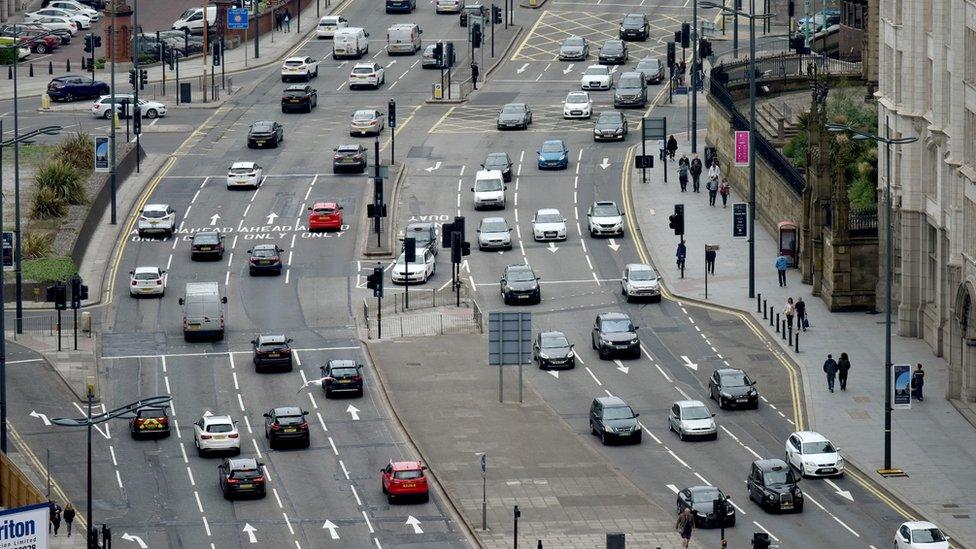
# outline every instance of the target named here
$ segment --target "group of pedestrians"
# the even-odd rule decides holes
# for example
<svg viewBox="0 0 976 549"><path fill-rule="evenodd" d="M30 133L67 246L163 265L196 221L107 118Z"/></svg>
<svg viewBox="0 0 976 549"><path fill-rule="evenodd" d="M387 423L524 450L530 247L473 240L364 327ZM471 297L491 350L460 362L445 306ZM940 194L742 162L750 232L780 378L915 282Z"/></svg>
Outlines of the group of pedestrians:
<svg viewBox="0 0 976 549"><path fill-rule="evenodd" d="M790 296L782 309L787 322L786 328L792 330L794 326L794 317L796 318L796 322L795 326L797 331L806 331L809 326L809 321L806 309L806 304L800 296L796 301Z"/></svg>
<svg viewBox="0 0 976 549"><path fill-rule="evenodd" d="M69 501L63 509L57 502L52 500L49 504L50 508L49 519L49 533L58 534L63 518L67 530L67 534L70 538L72 531L72 526L77 512Z"/></svg>
<svg viewBox="0 0 976 549"><path fill-rule="evenodd" d="M828 354L826 360L823 365L823 370L827 378L828 389L831 393L835 392L835 377L839 382L841 391L846 391L849 372L851 368L851 363L846 352L840 354L839 360L835 360L832 356L832 354Z"/></svg>
<svg viewBox="0 0 976 549"><path fill-rule="evenodd" d="M707 168L705 188L708 192L710 206L715 207L717 197L721 196L723 208L727 208L727 203L731 188L727 176L723 175L718 160L713 158ZM678 161L677 172L681 192L686 192L689 180L692 184L692 192L700 193L701 183L701 178L704 169L703 162L696 153L691 160L683 153ZM672 134L668 139L659 141L660 157L663 162L669 159L674 161L678 146L676 140Z"/></svg>
<svg viewBox="0 0 976 549"><path fill-rule="evenodd" d="M286 8L281 11L277 11L274 16L275 26L275 30L280 31L290 32L290 27L291 15L289 10Z"/></svg>

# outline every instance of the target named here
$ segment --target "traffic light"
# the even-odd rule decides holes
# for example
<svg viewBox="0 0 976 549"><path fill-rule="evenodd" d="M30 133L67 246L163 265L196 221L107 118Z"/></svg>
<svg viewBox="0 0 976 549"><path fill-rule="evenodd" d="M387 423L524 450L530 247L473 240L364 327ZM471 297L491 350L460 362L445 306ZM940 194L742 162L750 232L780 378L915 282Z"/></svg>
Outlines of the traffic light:
<svg viewBox="0 0 976 549"><path fill-rule="evenodd" d="M810 53L810 50L806 46L805 37L801 34L797 33L789 39L790 49L795 50L797 54L801 54Z"/></svg>
<svg viewBox="0 0 976 549"><path fill-rule="evenodd" d="M472 36L472 46L475 48L480 48L482 44L482 32L481 25L476 22L472 24L472 28L471 32Z"/></svg>
<svg viewBox="0 0 976 549"><path fill-rule="evenodd" d="M675 65L676 49L675 42L667 42L667 66L672 69Z"/></svg>
<svg viewBox="0 0 976 549"><path fill-rule="evenodd" d="M216 67L221 65L221 50L222 50L220 42L214 42L212 48L212 66Z"/></svg>
<svg viewBox="0 0 976 549"><path fill-rule="evenodd" d="M136 69L132 68L129 72L129 81L130 85L134 88L136 87Z"/></svg>
<svg viewBox="0 0 976 549"><path fill-rule="evenodd" d="M404 259L405 263L416 263L416 237L407 237L403 239Z"/></svg>
<svg viewBox="0 0 976 549"><path fill-rule="evenodd" d="M681 46L686 49L690 47L691 31L689 23L683 23L681 27Z"/></svg>
<svg viewBox="0 0 976 549"><path fill-rule="evenodd" d="M491 10L492 20L493 24L503 24L502 17L502 9L498 6L492 3Z"/></svg>
<svg viewBox="0 0 976 549"><path fill-rule="evenodd" d="M373 290L373 296L380 298L383 296L383 268L379 266L375 266L371 274L367 275L367 288Z"/></svg>
<svg viewBox="0 0 976 549"><path fill-rule="evenodd" d="M437 67L445 67L444 52L444 45L441 41L436 42L434 47L433 54Z"/></svg>
<svg viewBox="0 0 976 549"><path fill-rule="evenodd" d="M788 16L791 20L794 17L795 13L795 7L794 0L789 0L788 5Z"/></svg>
<svg viewBox="0 0 976 549"><path fill-rule="evenodd" d="M85 42L84 51L87 53L94 53L94 35L90 33L85 35Z"/></svg>
<svg viewBox="0 0 976 549"><path fill-rule="evenodd" d="M709 57L713 55L712 47L711 42L706 39L702 38L699 41L698 52L698 56L700 59Z"/></svg>
<svg viewBox="0 0 976 549"><path fill-rule="evenodd" d="M454 46L453 42L448 42L445 44L444 55L444 64L442 68L450 68L454 66L456 60Z"/></svg>
<svg viewBox="0 0 976 549"><path fill-rule="evenodd" d="M682 34L681 30L679 30L674 32L674 40L673 40L675 44L681 43L682 39Z"/></svg>
<svg viewBox="0 0 976 549"><path fill-rule="evenodd" d="M65 284L61 282L58 282L53 285L46 288L46 301L54 303L57 310L63 310L67 309L67 301L66 288Z"/></svg>
<svg viewBox="0 0 976 549"><path fill-rule="evenodd" d="M388 115L387 115L389 127L392 129L396 127L396 103L394 99L390 99L388 103Z"/></svg>
<svg viewBox="0 0 976 549"><path fill-rule="evenodd" d="M148 69L139 69L139 89L144 90L148 82Z"/></svg>
<svg viewBox="0 0 976 549"><path fill-rule="evenodd" d="M99 35L95 34L96 35L93 35L94 44L93 42L94 48L100 48L102 45L102 37Z"/></svg>
<svg viewBox="0 0 976 549"><path fill-rule="evenodd" d="M136 136L141 134L141 108L138 104L133 107L132 118L132 124L133 132Z"/></svg>
<svg viewBox="0 0 976 549"><path fill-rule="evenodd" d="M469 256L471 252L471 246L470 242L465 241L461 241L461 255L464 256Z"/></svg>
<svg viewBox="0 0 976 549"><path fill-rule="evenodd" d="M674 204L674 213L669 218L669 226L674 232L675 236L680 236L684 235L684 229L683 204Z"/></svg>
<svg viewBox="0 0 976 549"><path fill-rule="evenodd" d="M762 532L757 532L753 534L752 543L752 549L769 549L771 545L769 534Z"/></svg>
<svg viewBox="0 0 976 549"><path fill-rule="evenodd" d="M70 279L71 295L71 309L80 309L82 301L88 298L88 286L81 284L82 280L79 276L75 275Z"/></svg>

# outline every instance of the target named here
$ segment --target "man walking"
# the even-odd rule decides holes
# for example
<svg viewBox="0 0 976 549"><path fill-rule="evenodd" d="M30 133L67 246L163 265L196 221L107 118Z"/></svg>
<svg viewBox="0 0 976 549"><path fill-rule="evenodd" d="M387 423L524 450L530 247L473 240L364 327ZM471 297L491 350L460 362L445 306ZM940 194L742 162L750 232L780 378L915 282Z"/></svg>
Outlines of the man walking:
<svg viewBox="0 0 976 549"><path fill-rule="evenodd" d="M849 358L846 352L840 354L838 362L838 377L840 384L840 391L846 391L848 375L851 365Z"/></svg>
<svg viewBox="0 0 976 549"><path fill-rule="evenodd" d="M689 545L695 521L690 508L686 507L678 517L676 527L682 540L682 546L686 549Z"/></svg>
<svg viewBox="0 0 976 549"><path fill-rule="evenodd" d="M286 7L286 9L283 16L283 20L285 27L285 32L290 32L290 26L291 16L290 12Z"/></svg>
<svg viewBox="0 0 976 549"><path fill-rule="evenodd" d="M686 252L686 246L683 238L679 243L677 247L676 256L677 262L677 266L683 273L685 264Z"/></svg>
<svg viewBox="0 0 976 549"><path fill-rule="evenodd" d="M678 148L677 142L673 134L669 138L667 144L667 149L669 158L673 161L675 157L676 152Z"/></svg>
<svg viewBox="0 0 976 549"><path fill-rule="evenodd" d="M714 270L717 253L714 249L709 249L705 252L706 270L707 272L714 275Z"/></svg>
<svg viewBox="0 0 976 549"><path fill-rule="evenodd" d="M797 321L797 329L805 332L807 328L808 324L806 314L806 305L801 296L797 301L794 308L796 313Z"/></svg>
<svg viewBox="0 0 976 549"><path fill-rule="evenodd" d="M834 391L835 377L838 370L838 363L833 359L831 354L828 354L828 358L823 365L823 371L826 373L828 388L832 394Z"/></svg>
<svg viewBox="0 0 976 549"><path fill-rule="evenodd" d="M914 390L917 401L923 401L923 395L924 377L925 373L921 363L918 363L916 371L912 375L911 385Z"/></svg>
<svg viewBox="0 0 976 549"><path fill-rule="evenodd" d="M787 287L786 278L786 271L788 263L787 258L783 255L779 255L775 261L775 267L778 273L779 287Z"/></svg>
<svg viewBox="0 0 976 549"><path fill-rule="evenodd" d="M702 163L697 153L691 161L690 166L690 171L692 179L693 187L693 192L699 192L699 186L700 178L702 171Z"/></svg>
<svg viewBox="0 0 976 549"><path fill-rule="evenodd" d="M49 534L53 529L53 534L57 536L61 523L61 517L62 509L56 502L52 501L50 505L51 507L50 515Z"/></svg>
<svg viewBox="0 0 976 549"><path fill-rule="evenodd" d="M709 205L714 208L716 204L716 199L718 192L719 188L719 184L717 180L713 179L709 179L706 184L706 188L708 192L709 198ZM695 192L698 192L696 186Z"/></svg>
<svg viewBox="0 0 976 549"><path fill-rule="evenodd" d="M687 186L689 171L689 166L685 163L681 163L679 160L678 170L677 168L678 173L679 181L681 192L685 192Z"/></svg>

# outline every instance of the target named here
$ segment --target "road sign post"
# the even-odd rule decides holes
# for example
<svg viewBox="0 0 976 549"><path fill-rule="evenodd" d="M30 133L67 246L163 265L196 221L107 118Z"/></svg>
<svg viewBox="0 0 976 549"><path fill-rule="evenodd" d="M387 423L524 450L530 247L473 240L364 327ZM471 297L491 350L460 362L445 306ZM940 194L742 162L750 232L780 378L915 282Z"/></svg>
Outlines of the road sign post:
<svg viewBox="0 0 976 549"><path fill-rule="evenodd" d="M519 369L519 403L523 403L523 387L522 383L523 365L532 363L532 312L489 312L489 365L499 366L499 403L503 402L503 368L508 365L517 365Z"/></svg>
<svg viewBox="0 0 976 549"><path fill-rule="evenodd" d="M416 262L416 237L407 237L403 239L405 271L404 282L404 292L405 296L404 303L404 308L409 309L409 282L410 272L409 267L411 263Z"/></svg>
<svg viewBox="0 0 976 549"><path fill-rule="evenodd" d="M646 117L642 119L642 142L647 139L660 141L667 139L667 123L665 117ZM664 182L667 183L667 162L662 162L662 170L664 174ZM646 156L646 150L644 155Z"/></svg>

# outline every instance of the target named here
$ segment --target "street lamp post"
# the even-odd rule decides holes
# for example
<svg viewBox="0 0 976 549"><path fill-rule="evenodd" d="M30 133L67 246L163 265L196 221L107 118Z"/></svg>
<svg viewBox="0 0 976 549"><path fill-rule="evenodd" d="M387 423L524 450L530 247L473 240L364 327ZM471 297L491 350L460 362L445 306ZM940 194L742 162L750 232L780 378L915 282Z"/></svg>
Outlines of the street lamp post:
<svg viewBox="0 0 976 549"><path fill-rule="evenodd" d="M885 145L885 174L886 179L885 200L886 265L885 272L885 410L884 441L884 467L878 470L879 475L901 474L900 470L891 468L891 413L892 409L891 394L891 369L892 365L891 352L891 320L893 264L891 177L891 153L892 145L903 145L915 142L919 139L915 136L891 139L889 117L885 115L885 137L861 131L848 125L830 123L825 126L830 133L850 133L853 139L859 141L872 140Z"/></svg>

